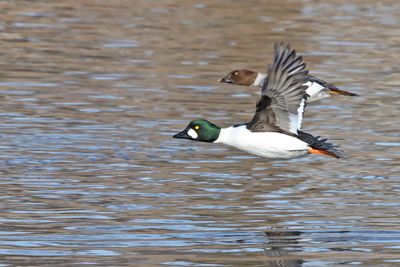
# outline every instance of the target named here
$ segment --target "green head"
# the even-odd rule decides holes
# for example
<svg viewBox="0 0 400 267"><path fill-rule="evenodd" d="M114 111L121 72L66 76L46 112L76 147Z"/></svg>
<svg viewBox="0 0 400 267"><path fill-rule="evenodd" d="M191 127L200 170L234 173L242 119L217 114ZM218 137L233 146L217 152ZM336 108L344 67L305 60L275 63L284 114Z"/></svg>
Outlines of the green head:
<svg viewBox="0 0 400 267"><path fill-rule="evenodd" d="M221 128L212 123L208 121L203 119L198 119L200 120L195 120L191 121L187 127L182 131L178 133L173 136L175 138L182 139L186 139L204 142L208 142L211 143L217 140L219 136L221 129Z"/></svg>

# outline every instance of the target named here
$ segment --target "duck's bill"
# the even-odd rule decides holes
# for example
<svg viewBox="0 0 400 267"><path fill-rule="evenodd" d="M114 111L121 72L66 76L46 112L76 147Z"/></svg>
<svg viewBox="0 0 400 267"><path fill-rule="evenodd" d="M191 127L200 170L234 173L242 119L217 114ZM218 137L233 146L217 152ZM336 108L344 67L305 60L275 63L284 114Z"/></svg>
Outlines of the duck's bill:
<svg viewBox="0 0 400 267"><path fill-rule="evenodd" d="M225 77L221 78L223 79L218 80L218 82L223 83L233 83L229 78Z"/></svg>
<svg viewBox="0 0 400 267"><path fill-rule="evenodd" d="M189 139L191 138L188 134L186 129L174 135L173 138L180 139Z"/></svg>

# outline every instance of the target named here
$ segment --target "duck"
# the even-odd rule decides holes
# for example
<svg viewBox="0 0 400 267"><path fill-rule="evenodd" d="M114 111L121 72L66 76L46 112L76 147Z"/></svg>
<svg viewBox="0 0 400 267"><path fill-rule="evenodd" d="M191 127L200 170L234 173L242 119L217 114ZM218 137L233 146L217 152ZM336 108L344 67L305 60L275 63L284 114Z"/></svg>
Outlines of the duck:
<svg viewBox="0 0 400 267"><path fill-rule="evenodd" d="M268 78L264 83L261 90L261 95L256 104L256 110L250 122L235 124L224 129L205 119L197 119L190 122L185 129L175 134L174 138L210 143L223 144L260 157L270 159L289 159L301 157L310 154L324 155L336 158L344 158L343 152L337 146L327 142L327 139L322 139L300 130L302 119L308 96L306 92L307 87L305 83L309 80L308 72L301 56L297 55L295 50L285 43L279 43L274 45L274 62L268 66Z"/></svg>
<svg viewBox="0 0 400 267"><path fill-rule="evenodd" d="M303 85L307 86L306 93L310 96L307 100L308 104L309 103L330 97L334 95L355 96L359 96L357 94L340 89L334 85L325 81L314 76L309 74L307 80ZM267 73L256 72L256 71L245 69L237 69L230 72L225 76L218 82L247 86L263 87L263 85L268 76Z"/></svg>

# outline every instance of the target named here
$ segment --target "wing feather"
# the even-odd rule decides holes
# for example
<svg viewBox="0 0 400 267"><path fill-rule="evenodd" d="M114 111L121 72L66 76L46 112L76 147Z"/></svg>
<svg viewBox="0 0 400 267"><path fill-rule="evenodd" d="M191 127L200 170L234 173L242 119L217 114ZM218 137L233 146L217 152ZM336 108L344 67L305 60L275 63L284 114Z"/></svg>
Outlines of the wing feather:
<svg viewBox="0 0 400 267"><path fill-rule="evenodd" d="M247 124L247 128L252 131L284 131L296 134L298 129L300 128L305 105L305 101L308 95L305 92L307 86L302 85L308 81L308 72L306 69L306 64L302 62L302 57L296 55L296 51L292 49L287 44L281 43L275 45L274 63L268 66L268 75L262 87L261 96L256 105L256 113L251 121Z"/></svg>

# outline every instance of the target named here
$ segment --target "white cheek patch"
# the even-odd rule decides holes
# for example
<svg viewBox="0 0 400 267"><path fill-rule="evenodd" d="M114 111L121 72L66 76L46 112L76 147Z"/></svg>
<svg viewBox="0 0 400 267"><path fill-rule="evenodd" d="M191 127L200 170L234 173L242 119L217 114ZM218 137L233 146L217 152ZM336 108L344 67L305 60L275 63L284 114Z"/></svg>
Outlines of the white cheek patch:
<svg viewBox="0 0 400 267"><path fill-rule="evenodd" d="M196 131L192 129L189 129L188 134L191 138L196 139L197 139L198 135Z"/></svg>

